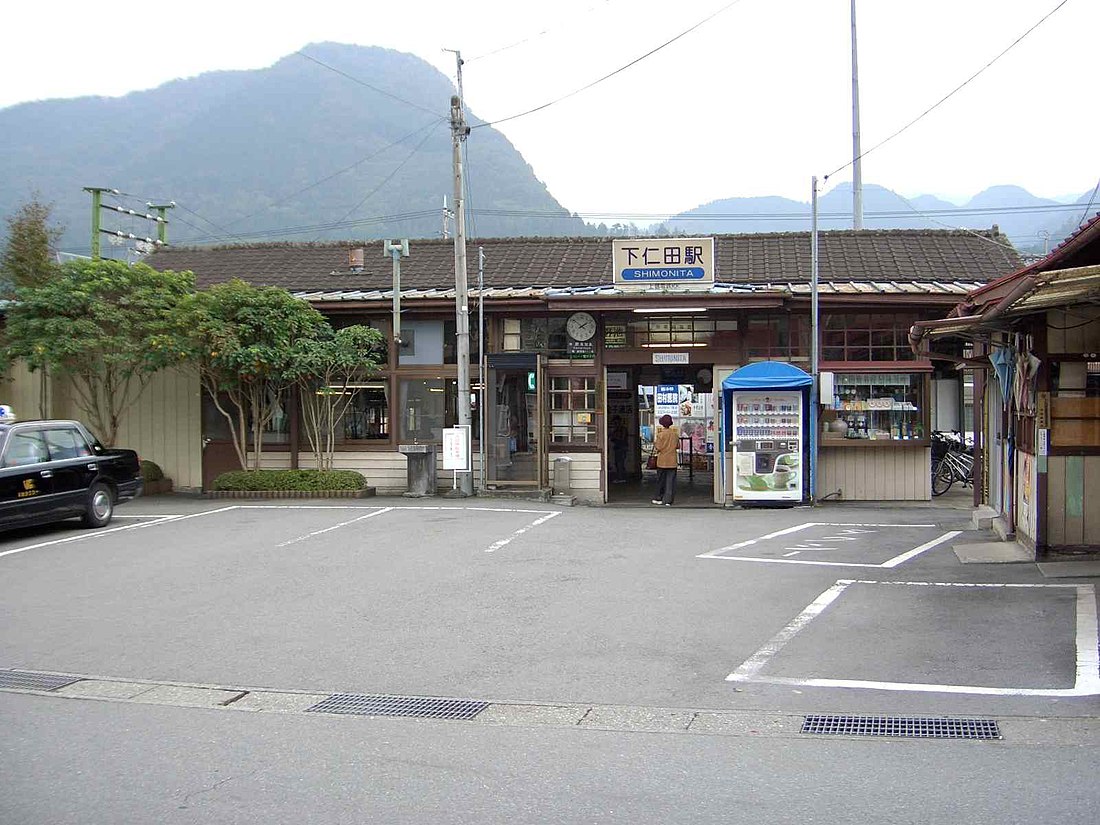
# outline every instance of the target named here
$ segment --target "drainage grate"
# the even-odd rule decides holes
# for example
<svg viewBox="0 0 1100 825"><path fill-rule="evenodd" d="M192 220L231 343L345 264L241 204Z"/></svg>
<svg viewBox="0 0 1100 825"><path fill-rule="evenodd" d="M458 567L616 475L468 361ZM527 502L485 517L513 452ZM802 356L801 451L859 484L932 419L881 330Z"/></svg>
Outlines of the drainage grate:
<svg viewBox="0 0 1100 825"><path fill-rule="evenodd" d="M80 677L35 673L11 670L0 670L0 688L28 689L37 690L54 690L82 680Z"/></svg>
<svg viewBox="0 0 1100 825"><path fill-rule="evenodd" d="M860 736L883 736L954 739L1001 739L997 721L985 719L969 719L934 717L871 717L824 715L806 716L801 732L809 734L830 734Z"/></svg>
<svg viewBox="0 0 1100 825"><path fill-rule="evenodd" d="M312 712L374 716L396 716L441 719L454 719L465 720L472 719L488 706L488 702L468 700L370 694L349 694L340 693L332 695L306 710Z"/></svg>

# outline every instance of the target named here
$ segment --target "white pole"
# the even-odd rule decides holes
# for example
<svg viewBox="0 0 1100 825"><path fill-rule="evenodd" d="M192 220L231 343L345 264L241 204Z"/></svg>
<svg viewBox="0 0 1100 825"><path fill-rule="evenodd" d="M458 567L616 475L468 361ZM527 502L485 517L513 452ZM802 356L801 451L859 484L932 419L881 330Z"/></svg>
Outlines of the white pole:
<svg viewBox="0 0 1100 825"><path fill-rule="evenodd" d="M851 0L852 98L853 146L853 229L858 230L863 229L863 202L860 137L859 93L858 84L857 44L856 25L856 0Z"/></svg>
<svg viewBox="0 0 1100 825"><path fill-rule="evenodd" d="M470 132L464 121L461 99L456 95L451 98L451 120L453 145L454 199L455 225L456 336L457 374L457 422L460 427L471 425L468 290L467 283L464 181L462 162L462 143ZM461 495L469 496L473 494L472 473L462 476Z"/></svg>
<svg viewBox="0 0 1100 825"><path fill-rule="evenodd" d="M481 489L486 489L486 462L487 458L486 435L486 405L489 391L486 385L487 378L485 334L484 303L484 267L485 257L483 248L479 246L478 251L479 324L479 362L478 381L482 393L479 406L480 438L479 442Z"/></svg>
<svg viewBox="0 0 1100 825"><path fill-rule="evenodd" d="M810 396L810 428L809 497L812 504L816 499L816 479L818 455L817 422L819 383L819 316L818 293L819 264L818 233L818 198L817 177L813 175L811 202L812 211L811 224L811 356L812 382Z"/></svg>

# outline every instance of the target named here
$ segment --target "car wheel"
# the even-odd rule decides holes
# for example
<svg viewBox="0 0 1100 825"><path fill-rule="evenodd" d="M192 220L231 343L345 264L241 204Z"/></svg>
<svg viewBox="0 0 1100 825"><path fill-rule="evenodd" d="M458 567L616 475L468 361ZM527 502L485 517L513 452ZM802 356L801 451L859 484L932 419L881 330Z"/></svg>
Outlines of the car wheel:
<svg viewBox="0 0 1100 825"><path fill-rule="evenodd" d="M83 523L86 527L97 528L106 526L111 520L114 508L114 499L111 489L104 483L95 483L89 490L87 494Z"/></svg>

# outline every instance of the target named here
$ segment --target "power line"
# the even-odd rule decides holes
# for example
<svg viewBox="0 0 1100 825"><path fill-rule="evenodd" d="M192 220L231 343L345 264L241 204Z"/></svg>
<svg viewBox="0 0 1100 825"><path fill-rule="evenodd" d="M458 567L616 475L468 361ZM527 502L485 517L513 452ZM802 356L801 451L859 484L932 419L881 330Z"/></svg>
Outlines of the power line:
<svg viewBox="0 0 1100 825"><path fill-rule="evenodd" d="M397 166L394 170L371 190L336 223L341 223L346 220L352 214L360 208L401 170L433 135L435 131L434 128L429 130L422 139L404 159Z"/></svg>
<svg viewBox="0 0 1100 825"><path fill-rule="evenodd" d="M1085 223L1095 200L1100 189L1100 180L1099 178L1083 213L1078 223L1079 226Z"/></svg>
<svg viewBox="0 0 1100 825"><path fill-rule="evenodd" d="M551 27L512 43L464 60L468 64L503 52L544 36L555 30ZM587 15L595 10L601 5L598 3L583 11ZM602 0L602 5L607 5L612 0Z"/></svg>
<svg viewBox="0 0 1100 825"><path fill-rule="evenodd" d="M709 22L740 2L742 0L732 0L730 2L707 17L646 53L615 70L582 87L560 97L538 106L511 116L475 125L474 129L489 126L494 126L538 112L588 90L633 66L672 44Z"/></svg>
<svg viewBox="0 0 1100 825"><path fill-rule="evenodd" d="M861 153L851 160L823 177L826 181L832 176L854 164L857 159L861 159L890 141L907 130L945 102L983 73L1067 3L1069 0L1061 0L1061 2L1008 46L976 72L942 98L911 121L883 140Z"/></svg>
<svg viewBox="0 0 1100 825"><path fill-rule="evenodd" d="M299 50L296 54L316 64L371 90L409 106L420 110L438 117L439 113L368 83L348 73L343 71Z"/></svg>
<svg viewBox="0 0 1100 825"><path fill-rule="evenodd" d="M915 207L904 197L891 190L891 193L900 200L916 214L932 223L951 229L964 232L973 235L990 244L1015 252L1015 247L1010 244L1006 244L975 231L965 227L952 226L929 216L923 213Z"/></svg>

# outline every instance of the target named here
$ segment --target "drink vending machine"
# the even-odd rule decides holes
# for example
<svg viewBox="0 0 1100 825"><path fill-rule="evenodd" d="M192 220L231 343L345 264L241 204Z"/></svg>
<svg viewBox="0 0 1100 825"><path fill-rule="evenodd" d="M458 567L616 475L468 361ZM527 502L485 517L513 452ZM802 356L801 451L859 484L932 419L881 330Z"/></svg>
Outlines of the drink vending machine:
<svg viewBox="0 0 1100 825"><path fill-rule="evenodd" d="M803 396L801 392L765 391L735 391L731 393L731 431L729 435L732 457L732 491L734 499L740 501L800 501L803 497Z"/></svg>

